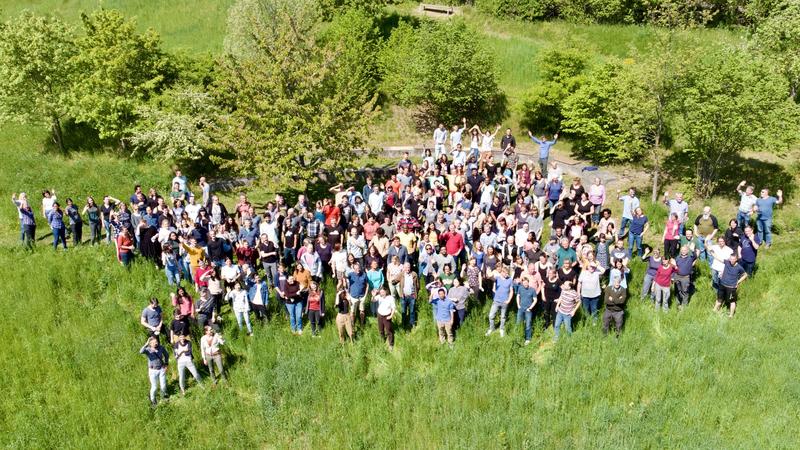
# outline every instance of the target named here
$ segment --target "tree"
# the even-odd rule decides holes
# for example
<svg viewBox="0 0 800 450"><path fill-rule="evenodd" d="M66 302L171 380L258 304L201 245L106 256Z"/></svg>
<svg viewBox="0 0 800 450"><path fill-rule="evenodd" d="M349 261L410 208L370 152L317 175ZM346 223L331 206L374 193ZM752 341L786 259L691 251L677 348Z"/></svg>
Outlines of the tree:
<svg viewBox="0 0 800 450"><path fill-rule="evenodd" d="M562 108L564 119L561 124L563 133L572 139L574 152L593 161L606 162L628 161L635 159L637 155L630 152L630 148L622 145L621 132L615 117L609 106L617 97L625 94L620 91L618 77L622 69L618 63L607 63L594 69L586 75L584 83L571 95L565 101Z"/></svg>
<svg viewBox="0 0 800 450"><path fill-rule="evenodd" d="M356 78L345 84L338 75L337 52L316 43L317 24L305 14L314 4L308 1L260 1L257 6L266 14L254 13L265 24L253 36L256 49L247 57L227 56L221 61L220 75L212 88L212 93L225 110L215 118L211 132L213 161L238 173L256 176L260 182L277 190L289 189L302 190L322 171L342 174L345 169L355 167L366 141L367 126L375 116L375 98L370 96Z"/></svg>
<svg viewBox="0 0 800 450"><path fill-rule="evenodd" d="M779 149L796 140L800 114L798 105L786 96L784 80L765 62L739 49L731 48L723 48L703 54L689 63L685 73L679 80L677 106L680 122L674 132L687 142L685 150L696 164L696 192L703 197L708 197L713 191L722 167L732 161L744 149Z"/></svg>
<svg viewBox="0 0 800 450"><path fill-rule="evenodd" d="M505 98L498 86L494 59L475 32L469 30L462 21L448 22L424 22L418 30L405 23L401 24L392 34L379 57L379 65L383 74L382 89L401 105L418 107L420 126L425 127L438 122L456 123L466 116L492 121L499 120L506 114Z"/></svg>
<svg viewBox="0 0 800 450"><path fill-rule="evenodd" d="M526 95L521 107L522 116L521 125L537 133L537 130L550 130L553 134L560 129L563 118L562 107L565 100L580 87L583 80L582 74L588 66L587 52L576 48L558 48L545 51L541 56L538 64L542 81L534 86Z"/></svg>
<svg viewBox="0 0 800 450"><path fill-rule="evenodd" d="M75 70L73 59L77 52L72 29L56 18L35 15L29 12L24 12L18 17L0 25L0 118L20 122L43 122L49 125L53 143L64 152L63 135L61 121L69 114L73 99L73 85Z"/></svg>
<svg viewBox="0 0 800 450"><path fill-rule="evenodd" d="M771 15L758 24L755 34L755 43L762 52L777 64L788 83L788 93L791 98L797 100L797 96L800 89L800 0L789 0L783 2L773 11Z"/></svg>
<svg viewBox="0 0 800 450"><path fill-rule="evenodd" d="M130 140L135 150L143 152L159 161L186 160L196 160L205 156L210 146L208 131L217 112L217 108L210 94L195 86L185 85L169 89L150 104L141 106L135 111L139 118L132 132Z"/></svg>
<svg viewBox="0 0 800 450"><path fill-rule="evenodd" d="M346 10L342 13L335 16L328 27L321 36L321 44L337 54L336 62L337 66L336 74L340 79L336 82L346 87L351 83L363 86L367 91L371 95L377 92L380 76L377 61L378 53L383 42L381 38L375 19L364 10L356 8Z"/></svg>
<svg viewBox="0 0 800 450"><path fill-rule="evenodd" d="M75 115L78 121L88 123L97 130L101 138L118 139L122 147L126 147L125 137L136 118L136 110L168 84L175 73L168 57L160 48L161 44L158 34L150 28L142 34L137 32L135 21L127 20L119 11L99 9L90 15L82 14L82 21L85 35L78 39L79 52L75 59L79 72L75 87L78 94Z"/></svg>

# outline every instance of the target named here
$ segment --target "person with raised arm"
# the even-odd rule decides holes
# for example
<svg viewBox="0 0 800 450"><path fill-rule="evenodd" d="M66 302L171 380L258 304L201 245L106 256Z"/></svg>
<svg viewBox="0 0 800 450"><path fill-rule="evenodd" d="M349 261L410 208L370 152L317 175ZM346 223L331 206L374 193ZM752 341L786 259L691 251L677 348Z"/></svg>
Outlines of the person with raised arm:
<svg viewBox="0 0 800 450"><path fill-rule="evenodd" d="M775 206L783 203L783 193L781 189L776 190L777 198L769 195L769 190L765 188L760 191L760 196L755 203L756 215L757 235L768 249L772 244L772 232L771 232L773 216L773 210Z"/></svg>
<svg viewBox="0 0 800 450"><path fill-rule="evenodd" d="M557 142L559 134L555 133L552 140L548 141L544 135L537 139L529 129L527 132L529 137L531 138L533 142L539 145L539 164L540 170L546 179L548 174L548 162L551 149Z"/></svg>

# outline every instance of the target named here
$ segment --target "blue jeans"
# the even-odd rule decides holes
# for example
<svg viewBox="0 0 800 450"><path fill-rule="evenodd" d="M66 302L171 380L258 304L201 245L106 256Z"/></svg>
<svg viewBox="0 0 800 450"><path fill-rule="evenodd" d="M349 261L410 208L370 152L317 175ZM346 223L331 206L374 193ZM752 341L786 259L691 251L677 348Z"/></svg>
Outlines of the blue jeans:
<svg viewBox="0 0 800 450"><path fill-rule="evenodd" d="M571 321L572 317L569 315L559 312L557 312L555 322L554 328L555 332L555 336L556 340L559 336L560 330L560 325L563 323L565 326L568 334L571 335L572 331Z"/></svg>
<svg viewBox="0 0 800 450"><path fill-rule="evenodd" d="M60 240L65 250L67 247L66 236L66 232L64 227L56 228L52 229L53 241L53 245L54 249L57 249Z"/></svg>
<svg viewBox="0 0 800 450"><path fill-rule="evenodd" d="M295 261L297 252L294 248L285 248L283 252L283 261L286 266L290 265Z"/></svg>
<svg viewBox="0 0 800 450"><path fill-rule="evenodd" d="M539 158L539 162L540 170L541 171L543 176L546 179L548 171L548 163L549 155L547 156L542 158L542 157Z"/></svg>
<svg viewBox="0 0 800 450"><path fill-rule="evenodd" d="M772 243L772 235L771 231L772 225L772 218L764 218L760 217L756 222L757 228L756 232L763 242L770 246Z"/></svg>
<svg viewBox="0 0 800 450"><path fill-rule="evenodd" d="M402 316L404 321L407 319L411 327L415 326L416 319L415 310L415 306L416 298L412 296L403 296L401 300L401 306Z"/></svg>
<svg viewBox="0 0 800 450"><path fill-rule="evenodd" d="M588 297L582 296L581 298L582 308L586 314L590 316L594 320L598 319L597 318L598 309L600 297Z"/></svg>
<svg viewBox="0 0 800 450"><path fill-rule="evenodd" d="M620 227L618 233L618 237L622 237L626 229L630 224L632 219L624 217L621 220Z"/></svg>
<svg viewBox="0 0 800 450"><path fill-rule="evenodd" d="M111 241L111 226L110 222L106 221L105 223L104 221L104 227L106 235L105 238L106 242L110 243Z"/></svg>
<svg viewBox="0 0 800 450"><path fill-rule="evenodd" d="M180 275L180 271L177 265L173 266L166 265L164 270L165 270L166 275L169 285L180 285L181 276Z"/></svg>
<svg viewBox="0 0 800 450"><path fill-rule="evenodd" d="M130 252L121 253L120 256L121 261L124 266L129 266L133 258L133 253L129 251Z"/></svg>
<svg viewBox="0 0 800 450"><path fill-rule="evenodd" d="M634 248L636 249L638 257L642 255L642 234L637 234L629 233L628 238L628 257L632 259L632 253Z"/></svg>
<svg viewBox="0 0 800 450"><path fill-rule="evenodd" d="M183 261L182 259L182 269L184 277L184 279L188 281L190 285L191 284L194 284L193 275L190 263L184 259Z"/></svg>
<svg viewBox="0 0 800 450"><path fill-rule="evenodd" d="M710 267L713 261L713 257L708 252L706 248L705 239L706 241L706 236L702 236L698 235L698 243L696 248L700 253L699 258L706 261Z"/></svg>
<svg viewBox="0 0 800 450"><path fill-rule="evenodd" d="M748 212L737 211L737 221L740 228L744 229L745 225L748 225L750 221L750 216Z"/></svg>
<svg viewBox="0 0 800 450"><path fill-rule="evenodd" d="M528 310L528 306L523 306L518 309L517 316L517 323L524 321L525 325L524 334L526 342L532 339L532 331L533 311Z"/></svg>
<svg viewBox="0 0 800 450"><path fill-rule="evenodd" d="M303 306L302 302L298 301L297 303L291 304L287 303L286 307L289 314L290 322L290 326L292 331L302 331L302 314Z"/></svg>

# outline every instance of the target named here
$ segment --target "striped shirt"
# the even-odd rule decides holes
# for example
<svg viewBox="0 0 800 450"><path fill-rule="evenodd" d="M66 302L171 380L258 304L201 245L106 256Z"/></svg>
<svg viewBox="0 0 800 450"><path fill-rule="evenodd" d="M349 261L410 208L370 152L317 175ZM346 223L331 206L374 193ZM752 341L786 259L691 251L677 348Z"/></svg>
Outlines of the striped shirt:
<svg viewBox="0 0 800 450"><path fill-rule="evenodd" d="M572 289L567 290L562 288L557 308L557 312L565 314L571 314L578 302L578 295L576 290Z"/></svg>

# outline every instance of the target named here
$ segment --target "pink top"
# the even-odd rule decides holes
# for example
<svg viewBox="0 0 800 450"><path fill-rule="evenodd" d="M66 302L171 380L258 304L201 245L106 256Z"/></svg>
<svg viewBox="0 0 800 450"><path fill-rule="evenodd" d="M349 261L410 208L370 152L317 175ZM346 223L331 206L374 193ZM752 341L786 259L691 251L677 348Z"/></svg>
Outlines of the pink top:
<svg viewBox="0 0 800 450"><path fill-rule="evenodd" d="M679 239L679 231L680 221L676 220L669 219L666 224L664 240L675 240Z"/></svg>
<svg viewBox="0 0 800 450"><path fill-rule="evenodd" d="M604 203L606 195L605 188L603 185L592 184L588 190L588 194L590 202L595 205L600 205Z"/></svg>

